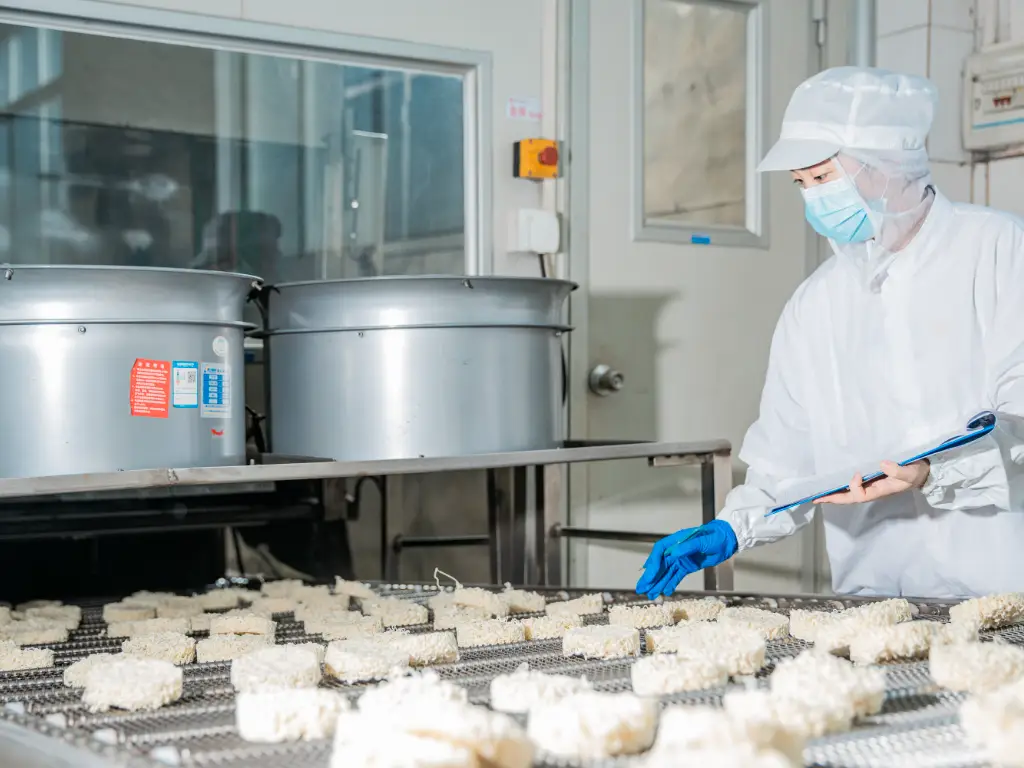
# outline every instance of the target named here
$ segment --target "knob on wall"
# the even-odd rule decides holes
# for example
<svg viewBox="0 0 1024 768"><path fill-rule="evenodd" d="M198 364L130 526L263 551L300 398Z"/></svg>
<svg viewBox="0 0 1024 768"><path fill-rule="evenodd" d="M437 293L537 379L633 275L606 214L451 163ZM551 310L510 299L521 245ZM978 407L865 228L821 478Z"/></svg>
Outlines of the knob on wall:
<svg viewBox="0 0 1024 768"><path fill-rule="evenodd" d="M592 369L588 378L588 386L592 393L602 397L610 395L621 390L624 385L624 375L620 372L604 364L599 364Z"/></svg>

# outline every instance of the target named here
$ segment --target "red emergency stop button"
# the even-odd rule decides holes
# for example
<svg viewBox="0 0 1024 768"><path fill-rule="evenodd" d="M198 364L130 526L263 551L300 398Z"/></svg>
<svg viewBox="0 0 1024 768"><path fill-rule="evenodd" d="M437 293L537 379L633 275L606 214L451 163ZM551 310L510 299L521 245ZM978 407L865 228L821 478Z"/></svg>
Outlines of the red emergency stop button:
<svg viewBox="0 0 1024 768"><path fill-rule="evenodd" d="M559 158L558 149L553 146L549 146L542 149L538 156L538 160L541 165L557 167Z"/></svg>

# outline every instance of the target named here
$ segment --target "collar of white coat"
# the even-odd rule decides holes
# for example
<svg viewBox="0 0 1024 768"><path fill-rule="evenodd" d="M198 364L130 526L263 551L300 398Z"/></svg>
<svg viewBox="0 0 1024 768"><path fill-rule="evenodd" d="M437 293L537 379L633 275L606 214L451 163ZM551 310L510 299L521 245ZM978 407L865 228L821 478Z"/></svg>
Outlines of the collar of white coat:
<svg viewBox="0 0 1024 768"><path fill-rule="evenodd" d="M952 218L953 204L938 190L933 187L934 197L930 209L918 231L904 248L895 254L871 280L873 286L878 286L890 279L900 280L910 275L922 266L934 250L937 240L949 225ZM835 254L842 258L844 255L836 243L829 240Z"/></svg>

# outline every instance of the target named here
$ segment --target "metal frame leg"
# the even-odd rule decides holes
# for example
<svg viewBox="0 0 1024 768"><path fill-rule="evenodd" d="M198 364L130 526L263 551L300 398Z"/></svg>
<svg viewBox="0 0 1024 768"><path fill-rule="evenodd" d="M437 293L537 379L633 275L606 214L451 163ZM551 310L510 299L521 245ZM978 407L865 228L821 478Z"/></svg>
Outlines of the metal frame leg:
<svg viewBox="0 0 1024 768"><path fill-rule="evenodd" d="M500 583L500 577L502 569L502 553L499 520L501 513L501 493L498 487L497 470L487 469L486 474L487 503L488 521L488 533L490 538L489 553L490 578L492 583L496 584Z"/></svg>
<svg viewBox="0 0 1024 768"><path fill-rule="evenodd" d="M706 494L710 496L713 507L710 519L714 519L717 513L725 507L725 500L732 487L732 463L730 454L715 453L712 459L710 468L711 490ZM705 589L710 590L732 591L734 587L734 562L732 558L713 568L705 569ZM706 462L702 467L702 479L704 479L708 466Z"/></svg>
<svg viewBox="0 0 1024 768"><path fill-rule="evenodd" d="M542 501L537 510L536 537L538 573L536 583L547 586L564 586L566 582L563 569L563 540L555 534L557 524L562 523L568 467L566 464L538 466L538 496Z"/></svg>

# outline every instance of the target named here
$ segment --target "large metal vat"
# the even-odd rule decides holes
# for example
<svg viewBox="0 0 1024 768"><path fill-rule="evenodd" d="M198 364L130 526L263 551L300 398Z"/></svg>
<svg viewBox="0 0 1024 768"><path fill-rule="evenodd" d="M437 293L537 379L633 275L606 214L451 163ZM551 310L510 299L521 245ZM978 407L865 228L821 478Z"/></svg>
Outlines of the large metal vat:
<svg viewBox="0 0 1024 768"><path fill-rule="evenodd" d="M267 290L270 393L270 437L273 453L350 460L365 460L446 456L551 448L562 439L562 374L561 335L570 329L562 323L563 304L575 284L551 279L428 277L393 277L284 284Z"/></svg>
<svg viewBox="0 0 1024 768"><path fill-rule="evenodd" d="M103 267L0 265L0 477L23 477L150 468L234 465L245 462L245 424L243 368L243 307L256 278L238 274L166 269Z"/></svg>

